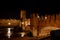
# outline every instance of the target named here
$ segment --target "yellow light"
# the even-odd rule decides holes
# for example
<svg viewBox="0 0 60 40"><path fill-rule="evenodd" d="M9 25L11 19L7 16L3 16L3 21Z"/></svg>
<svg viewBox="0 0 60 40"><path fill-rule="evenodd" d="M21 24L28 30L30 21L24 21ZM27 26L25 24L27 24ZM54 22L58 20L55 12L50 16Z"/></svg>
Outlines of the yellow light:
<svg viewBox="0 0 60 40"><path fill-rule="evenodd" d="M9 25L11 25L10 21L8 24Z"/></svg>
<svg viewBox="0 0 60 40"><path fill-rule="evenodd" d="M47 19L47 17L44 18Z"/></svg>
<svg viewBox="0 0 60 40"><path fill-rule="evenodd" d="M39 16L36 17L39 18Z"/></svg>
<svg viewBox="0 0 60 40"><path fill-rule="evenodd" d="M21 23L24 24L24 22Z"/></svg>
<svg viewBox="0 0 60 40"><path fill-rule="evenodd" d="M28 25L26 20L25 23L26 27Z"/></svg>

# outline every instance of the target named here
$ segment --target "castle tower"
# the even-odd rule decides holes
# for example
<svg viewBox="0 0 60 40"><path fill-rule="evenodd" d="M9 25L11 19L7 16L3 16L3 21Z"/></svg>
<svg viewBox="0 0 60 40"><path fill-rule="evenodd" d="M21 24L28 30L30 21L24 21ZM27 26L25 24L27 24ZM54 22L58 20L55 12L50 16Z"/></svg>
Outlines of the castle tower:
<svg viewBox="0 0 60 40"><path fill-rule="evenodd" d="M38 15L34 13L30 15L30 23L31 27L30 27L32 31L33 35L33 36L37 36L37 32L38 22L38 18L40 18L36 16Z"/></svg>
<svg viewBox="0 0 60 40"><path fill-rule="evenodd" d="M26 14L26 10L21 10L20 12L21 24L22 27L24 31L25 29L25 24Z"/></svg>

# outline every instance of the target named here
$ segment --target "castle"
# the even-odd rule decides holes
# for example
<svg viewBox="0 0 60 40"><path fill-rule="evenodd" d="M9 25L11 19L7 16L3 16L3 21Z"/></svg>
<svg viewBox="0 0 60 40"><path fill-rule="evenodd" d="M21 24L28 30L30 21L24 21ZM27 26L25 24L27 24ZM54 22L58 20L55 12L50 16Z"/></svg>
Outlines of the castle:
<svg viewBox="0 0 60 40"><path fill-rule="evenodd" d="M17 26L17 25L21 27L22 27L23 30L30 30L33 34L35 36L39 36L41 32L41 31L44 27L46 29L51 28L52 31L52 27L56 29L56 28L60 28L60 14L55 14L49 15L45 14L45 16L43 16L41 15L40 17L38 13L33 13L29 16L31 17L27 19L26 16L26 10L21 10L20 13L20 20L12 19L0 19L0 26L11 26L9 27Z"/></svg>

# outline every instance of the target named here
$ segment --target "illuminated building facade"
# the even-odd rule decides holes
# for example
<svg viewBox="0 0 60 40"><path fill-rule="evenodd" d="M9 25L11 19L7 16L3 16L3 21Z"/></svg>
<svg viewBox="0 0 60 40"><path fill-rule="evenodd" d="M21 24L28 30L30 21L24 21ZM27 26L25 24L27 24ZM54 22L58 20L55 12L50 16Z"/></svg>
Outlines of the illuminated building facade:
<svg viewBox="0 0 60 40"><path fill-rule="evenodd" d="M60 20L59 22L60 18L60 14L47 15L47 13L45 16L41 16L41 17L36 14L37 13L32 13L34 14L31 14L30 19L30 24L31 22L30 26L31 25L32 34L33 32L35 37L36 36L40 35L41 31L41 29L45 28L46 27L47 27L50 28L50 26L52 31L52 27L60 28ZM37 19L37 17L38 17L38 18ZM46 28L46 29L47 29L48 28ZM35 30L36 30L36 31L35 32ZM49 30L49 32L50 32L50 31Z"/></svg>
<svg viewBox="0 0 60 40"><path fill-rule="evenodd" d="M43 16L41 15L40 17L38 13L33 13L31 14L29 19L26 18L26 10L21 10L20 13L20 19L22 20L10 19L0 19L0 26L12 26L16 25L14 26L20 25L23 29L24 30L30 30L33 34L33 36L39 36L41 34L41 30L46 27L48 27L48 28L53 27L60 27L60 14L56 14L50 15L45 14L45 16ZM3 22L4 22L4 23L3 24ZM19 23L20 23L20 24L19 25ZM46 29L47 29L47 28L46 28Z"/></svg>
<svg viewBox="0 0 60 40"><path fill-rule="evenodd" d="M21 10L20 13L21 25L21 26L23 29L24 30L30 30L30 27L29 29L30 26L29 27L30 24L30 19L27 19L26 16L26 10Z"/></svg>

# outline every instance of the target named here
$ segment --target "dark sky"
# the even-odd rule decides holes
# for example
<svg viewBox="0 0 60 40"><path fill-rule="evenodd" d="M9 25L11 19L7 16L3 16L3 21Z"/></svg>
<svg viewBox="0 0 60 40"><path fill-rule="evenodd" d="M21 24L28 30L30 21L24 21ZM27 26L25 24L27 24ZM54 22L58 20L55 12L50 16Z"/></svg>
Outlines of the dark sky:
<svg viewBox="0 0 60 40"><path fill-rule="evenodd" d="M22 0L22 2L6 2L8 3L4 2L6 3L1 3L0 7L1 5L0 10L1 10L0 13L0 18L14 18L19 19L20 15L19 13L21 9L23 9L27 10L27 18L30 14L31 13L35 13L33 12L38 13L41 15L46 14L52 14L59 13L60 11L60 6L58 5L59 3L58 4L51 2L53 3L45 2L45 4L42 0L42 2L32 2L34 1L30 2L26 2L27 0L26 1Z"/></svg>
<svg viewBox="0 0 60 40"><path fill-rule="evenodd" d="M18 10L15 8L4 8L0 9L1 10L0 14L0 18L17 18L18 19L19 18L18 15L19 17Z"/></svg>

